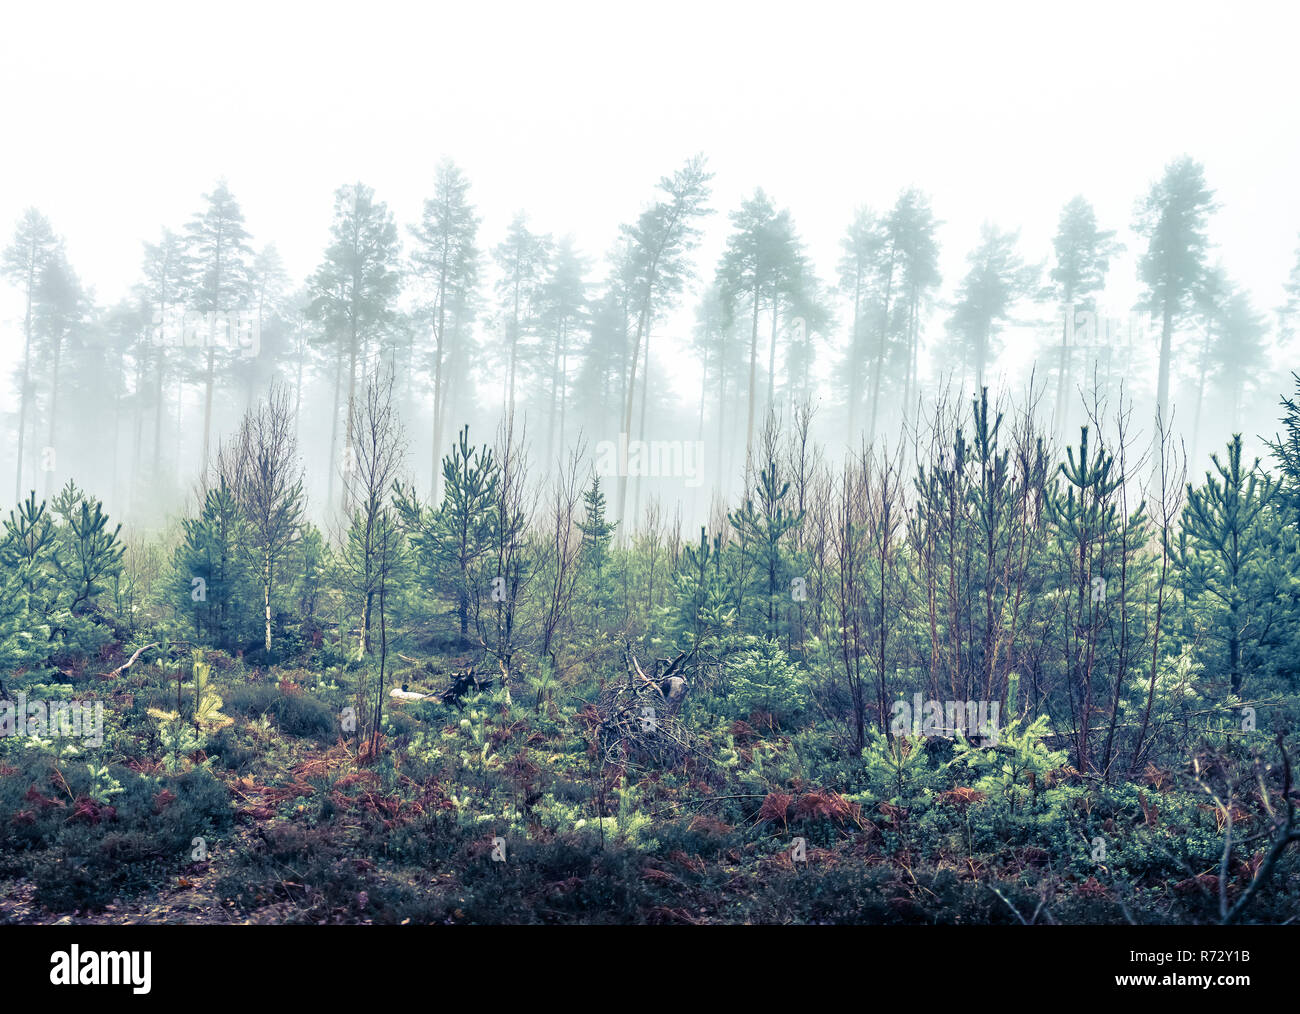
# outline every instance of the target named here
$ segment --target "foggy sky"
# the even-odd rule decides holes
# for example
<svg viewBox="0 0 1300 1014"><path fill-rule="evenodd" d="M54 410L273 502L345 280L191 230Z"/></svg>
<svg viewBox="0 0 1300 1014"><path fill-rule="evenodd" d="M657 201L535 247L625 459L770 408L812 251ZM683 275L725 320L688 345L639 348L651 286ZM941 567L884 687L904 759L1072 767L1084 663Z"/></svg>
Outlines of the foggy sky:
<svg viewBox="0 0 1300 1014"><path fill-rule="evenodd" d="M791 210L822 281L832 282L841 238L856 205L888 208L901 188L914 184L930 194L941 228L942 300L950 297L983 221L1020 229L1025 260L1046 261L1061 205L1078 192L1094 203L1102 227L1118 229L1130 250L1113 265L1105 306L1126 311L1135 293L1133 205L1171 158L1186 153L1202 162L1221 207L1210 223L1215 253L1265 312L1279 305L1300 229L1300 137L1295 129L1295 5L1170 3L1002 4L695 3L583 4L79 4L9 8L0 41L1 220L6 242L20 212L33 204L66 239L70 261L101 303L115 301L138 280L143 241L155 241L163 225L181 230L220 176L241 203L254 244L276 243L296 284L315 268L326 245L334 189L359 178L392 208L405 246L440 159L449 155L467 172L481 217L480 248L490 250L518 208L536 230L573 234L598 279L620 223L631 221L652 197L655 181L699 150L716 174L705 241L694 257L701 283L710 279L728 229L727 214L758 185ZM698 360L669 352L689 331L695 300L688 293L678 314L657 331L651 369L674 369L683 400L697 397ZM20 301L13 286L0 286L1 405L13 407L12 369L21 351ZM932 348L948 314L932 312L924 332ZM1020 344L1009 336L1001 367L1014 369Z"/></svg>

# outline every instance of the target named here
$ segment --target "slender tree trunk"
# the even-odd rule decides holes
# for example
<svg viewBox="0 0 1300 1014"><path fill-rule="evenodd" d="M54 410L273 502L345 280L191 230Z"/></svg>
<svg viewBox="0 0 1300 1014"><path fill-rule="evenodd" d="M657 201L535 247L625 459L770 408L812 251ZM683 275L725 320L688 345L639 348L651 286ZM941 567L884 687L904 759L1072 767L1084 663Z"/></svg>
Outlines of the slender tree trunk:
<svg viewBox="0 0 1300 1014"><path fill-rule="evenodd" d="M724 451L726 443L726 404L727 382L725 351L721 351L719 356L718 427L718 447L717 488L720 492L726 488L724 477Z"/></svg>
<svg viewBox="0 0 1300 1014"><path fill-rule="evenodd" d="M202 481L204 489L207 488L213 401L214 375L214 350L209 343L207 359L205 382L204 426L203 448L201 460L202 466Z"/></svg>
<svg viewBox="0 0 1300 1014"><path fill-rule="evenodd" d="M177 411L176 418L176 453L175 458L178 470L182 459L183 441L183 405L184 377L178 374L176 387L177 391L176 398Z"/></svg>
<svg viewBox="0 0 1300 1014"><path fill-rule="evenodd" d="M853 318L850 351L850 370L846 385L846 393L848 405L848 434L851 446L856 440L857 424L860 396L856 386L861 368L860 327L860 318L862 271L860 264L855 268Z"/></svg>
<svg viewBox="0 0 1300 1014"><path fill-rule="evenodd" d="M754 293L754 303L752 317L749 381L747 430L746 439L746 466L747 473L749 468L749 459L752 449L755 414L757 349L759 314L760 307L758 290L756 285Z"/></svg>
<svg viewBox="0 0 1300 1014"><path fill-rule="evenodd" d="M649 283L639 314L629 369L626 379L625 398L625 408L622 433L627 434L630 439L636 382L637 364L639 358L641 342L647 325L653 283ZM627 525L622 523L626 517L628 479L626 469L620 468L619 487L618 514L620 538L627 539Z"/></svg>
<svg viewBox="0 0 1300 1014"><path fill-rule="evenodd" d="M1189 460L1195 465L1197 458L1197 447L1201 424L1201 420L1207 371L1207 362L1210 351L1210 333L1207 328L1202 353L1198 381L1197 397L1191 437L1191 452Z"/></svg>
<svg viewBox="0 0 1300 1014"><path fill-rule="evenodd" d="M305 353L304 344L305 339L300 329L299 332L295 389L294 422L295 441L300 437L300 423Z"/></svg>
<svg viewBox="0 0 1300 1014"><path fill-rule="evenodd" d="M1169 418L1169 387L1173 316L1172 307L1167 301L1163 309L1160 357L1158 378L1157 411L1158 418L1164 423Z"/></svg>
<svg viewBox="0 0 1300 1014"><path fill-rule="evenodd" d="M507 405L507 414L512 419L514 414L516 395L516 373L519 336L520 298L520 279L516 273L513 298L513 312L510 339Z"/></svg>
<svg viewBox="0 0 1300 1014"><path fill-rule="evenodd" d="M118 467L119 439L121 424L121 413L122 393L119 385L115 385L114 396L113 423L111 440L112 452L113 498L115 504L117 500L117 485L119 473ZM124 356L119 353L116 365L115 376L120 377L123 369Z"/></svg>
<svg viewBox="0 0 1300 1014"><path fill-rule="evenodd" d="M140 479L143 440L144 410L141 396L143 391L144 375L144 358L140 357L136 369L134 414L135 418L131 489L128 500L133 507L141 486Z"/></svg>
<svg viewBox="0 0 1300 1014"><path fill-rule="evenodd" d="M26 293L26 305L24 329L25 339L17 443L15 494L15 503L22 503L23 455L29 399L33 304L33 295L35 283L35 253L34 248L29 263Z"/></svg>
<svg viewBox="0 0 1300 1014"><path fill-rule="evenodd" d="M568 353L568 325L567 320L564 326L560 376L560 404L559 443L562 451L565 446L565 430L567 401Z"/></svg>
<svg viewBox="0 0 1300 1014"><path fill-rule="evenodd" d="M161 443L162 421L164 397L163 393L164 383L164 356L161 346L157 350L157 363L155 396L156 400L153 442L154 458L152 474L152 481L156 484L161 474Z"/></svg>
<svg viewBox="0 0 1300 1014"><path fill-rule="evenodd" d="M350 511L350 482L352 471L356 466L354 459L353 430L355 407L356 374L358 354L358 332L354 307L352 312L348 387L344 461L347 475L342 492L342 509L345 519Z"/></svg>
<svg viewBox="0 0 1300 1014"><path fill-rule="evenodd" d="M658 265L665 249L662 242L655 250L648 267L632 352L626 390L626 402L623 432L628 434L630 440L637 365L643 338L648 342L648 328L651 322L651 311L658 274ZM625 516L627 485L627 476L623 474L620 478L619 489L618 514L620 522ZM671 236L676 228L677 216L676 210L666 228L664 236ZM622 539L627 537L626 525L619 528Z"/></svg>
<svg viewBox="0 0 1300 1014"><path fill-rule="evenodd" d="M883 307L875 373L873 380L873 391L868 443L874 444L886 357L888 332L890 324L892 289L892 279L895 255L891 248L890 265L887 274L884 303Z"/></svg>
<svg viewBox="0 0 1300 1014"><path fill-rule="evenodd" d="M444 340L446 319L445 308L447 293L447 275L446 242L444 241L440 275L438 301L438 320L435 338L435 361L433 393L432 456L431 503L436 504L439 498L441 479L440 465L442 445L442 423L444 412L443 380Z"/></svg>
<svg viewBox="0 0 1300 1014"><path fill-rule="evenodd" d="M1072 326L1073 305L1071 301L1066 304L1066 313L1070 316L1063 322L1062 337L1058 367L1058 380L1053 435L1060 440L1064 434L1070 360L1069 356L1068 341Z"/></svg>
<svg viewBox="0 0 1300 1014"><path fill-rule="evenodd" d="M436 432L440 447L444 438L447 416L457 408L456 392L449 387L451 373L449 368L448 375L444 378L442 385L443 390L436 419ZM449 367L457 351L461 346L459 318L453 321L451 334L446 351ZM442 478L440 464L437 471L437 480L440 485Z"/></svg>
<svg viewBox="0 0 1300 1014"><path fill-rule="evenodd" d="M52 490L58 451L56 442L60 364L63 339L61 335L55 340L54 349L49 426L47 449L54 458L46 464L45 494L47 499L52 495Z"/></svg>
<svg viewBox="0 0 1300 1014"><path fill-rule="evenodd" d="M644 368L642 372L641 404L636 438L644 442L647 407L649 397L648 386L648 381L650 369L650 335L648 331L645 337L645 345ZM642 490L643 475L638 475L633 483L632 496L632 511L630 517L633 524L638 515L640 507L640 494ZM633 439L629 433L629 440Z"/></svg>
<svg viewBox="0 0 1300 1014"><path fill-rule="evenodd" d="M903 419L908 419L918 395L919 388L919 295L915 290L910 296L909 315L909 334L908 338L909 352L909 360L905 390L905 403L903 407Z"/></svg>
<svg viewBox="0 0 1300 1014"><path fill-rule="evenodd" d="M703 441L705 409L708 389L709 357L707 349L706 350L702 371L702 379L700 405L697 433L697 440Z"/></svg>
<svg viewBox="0 0 1300 1014"><path fill-rule="evenodd" d="M363 609L360 627L358 653L358 660L363 661L368 649L368 636L371 620L371 613L373 601L373 591L366 591L363 602Z"/></svg>
<svg viewBox="0 0 1300 1014"><path fill-rule="evenodd" d="M557 424L556 416L559 393L559 383L561 329L557 328L553 347L552 370L550 389L550 409L548 417L548 429L546 462L548 466L553 459Z"/></svg>
<svg viewBox="0 0 1300 1014"><path fill-rule="evenodd" d="M270 600L273 572L272 567L273 563L271 555L268 551L265 556L264 579L263 589L264 595L264 607L265 631L264 647L268 657L272 647L272 627L271 604Z"/></svg>
<svg viewBox="0 0 1300 1014"><path fill-rule="evenodd" d="M378 735L381 723L385 683L387 647L386 628L386 593L387 557L387 533L385 533L382 550L384 558L381 564L379 594L379 618L381 647L380 654L380 664L373 738L372 755L378 744Z"/></svg>
<svg viewBox="0 0 1300 1014"><path fill-rule="evenodd" d="M327 470L327 503L332 503L334 499L334 492L335 474L338 467L337 451L338 447L338 425L340 414L340 404L342 380L343 358L342 350L340 348L336 360L336 364L331 431L330 452Z"/></svg>
<svg viewBox="0 0 1300 1014"><path fill-rule="evenodd" d="M208 326L207 340L208 350L205 385L204 430L202 461L202 477L203 489L207 487L213 403L215 363L212 332L215 327L215 313L221 312L223 269L222 259L224 234L220 227L216 236L215 257L215 275L212 305L207 320L211 322Z"/></svg>
<svg viewBox="0 0 1300 1014"><path fill-rule="evenodd" d="M769 350L769 384L767 408L769 413L773 412L775 401L775 366L778 337L779 300L774 290L772 304L771 338Z"/></svg>

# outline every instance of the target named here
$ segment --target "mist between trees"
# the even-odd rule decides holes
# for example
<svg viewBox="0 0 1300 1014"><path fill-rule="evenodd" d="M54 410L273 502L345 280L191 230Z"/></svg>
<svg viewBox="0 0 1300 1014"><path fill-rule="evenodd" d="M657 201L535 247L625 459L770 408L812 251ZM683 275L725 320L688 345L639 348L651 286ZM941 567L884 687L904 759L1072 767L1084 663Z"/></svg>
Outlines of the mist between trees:
<svg viewBox="0 0 1300 1014"><path fill-rule="evenodd" d="M49 501L32 492L3 524L3 661L20 672L39 672L151 629L269 662L310 630L361 663L377 654L380 693L389 672L389 623L408 635L440 614L452 616L459 639L490 661L505 692L539 678L561 681L577 645L590 635L679 649L722 680L736 637L760 642L780 657L781 676L763 692L792 700L814 669L824 681L819 701L857 750L887 729L899 695L991 703L1005 715L1049 715L1080 773L1134 775L1151 754L1188 740L1170 699L1205 707L1198 716L1294 705L1293 699L1264 692L1293 689L1300 618L1296 512L1300 507L1300 412L1294 399L1281 400L1282 430L1267 464L1245 458L1241 436L1230 435L1202 477L1188 475L1185 448L1157 423L1154 443L1133 425L1132 404L1094 399L1074 442L1056 448L1033 401L992 400L987 387L968 404L942 398L908 445L870 446L836 459L811 439L813 410L804 405L787 425L770 412L759 430L742 494L692 533L652 498L638 528L623 532L581 438L553 471L536 471L528 456L529 433L510 417L481 445L463 427L441 463L440 495L433 500L404 477L408 451L395 371L385 364L366 377L350 411L338 518L324 529L307 519L291 389L277 382L216 449L197 510L158 535L124 536L97 498L70 481Z"/></svg>
<svg viewBox="0 0 1300 1014"><path fill-rule="evenodd" d="M501 237L482 236L471 181L449 160L438 167L419 220L399 225L381 198L361 182L340 186L331 212L330 242L306 279L288 277L271 237L255 241L234 194L221 182L203 197L193 218L145 244L137 287L117 302L101 303L70 262L55 227L33 208L21 218L3 258L3 275L21 298L21 317L7 323L6 340L19 345L7 420L15 439L5 447L16 504L31 488L47 498L73 477L133 528L157 529L197 506L219 445L275 383L286 386L305 471L306 515L326 525L343 512L343 474L350 466L349 424L362 386L386 363L395 371L394 406L411 448L403 476L434 497L441 493L441 459L465 423L483 439L510 413L530 432L526 453L535 467L550 470L582 434L594 452L619 447L619 466L606 469L616 519L637 528L652 495L691 525L708 520L715 499L739 496L764 418L814 406L813 434L834 453L908 442L939 399L990 387L1034 389L1043 427L1058 446L1073 438L1094 395L1114 404L1123 390L1142 424L1157 418L1185 443L1193 470L1205 467L1223 432L1243 432L1249 453L1262 453L1287 371L1278 369L1300 302L1300 263L1277 266L1284 305L1264 308L1233 280L1210 239L1217 202L1199 163L1181 156L1137 196L1130 222L1100 223L1084 195L1064 203L1050 251L1025 251L1012 224L986 224L961 276L943 280L938 268L943 226L929 195L907 188L890 207L847 209L839 262L817 265L807 255L792 212L760 189L731 209L714 208L708 164L697 156L660 181L601 258L576 249L571 239L536 233L520 211ZM1125 249L1136 255L1140 299L1122 307L1107 297L1113 260ZM637 466L624 449L671 447L694 451L693 475ZM716 265L697 262L703 225L726 211L726 242ZM668 333L693 309L691 334Z"/></svg>
<svg viewBox="0 0 1300 1014"><path fill-rule="evenodd" d="M786 424L769 412L757 434L744 494L692 534L651 500L641 525L621 539L602 480L579 441L553 471L533 470L526 429L507 418L489 442L475 443L464 427L443 459L437 500L402 479L407 451L394 369L381 364L360 384L344 439L351 463L340 478L341 520L324 530L306 519L291 388L277 383L216 449L199 510L162 535L125 539L95 497L69 481L50 502L31 494L4 524L0 568L0 693L86 678L88 663L140 644L107 678L122 676L143 656L175 674L176 710L153 709L176 771L195 763L208 736L228 725L205 656L271 670L295 657L349 682L342 735L355 737L356 761L374 762L395 730L389 688L436 671L405 651L471 659L509 717L585 708L601 773L596 825L604 831L605 791L626 792L633 772L668 770L708 755L697 734L708 715L731 716L733 735L806 729L828 753L819 770L834 757L862 758L872 790L825 797L849 814L871 798L887 819L926 781L958 763L976 783L948 790L962 806L994 796L1025 819L1054 806L1051 827L1074 834L1057 785L1064 779L1102 793L1146 780L1164 792L1185 758L1194 758L1183 792L1210 798L1218 829L1208 840L1230 861L1233 820L1262 820L1267 844L1243 885L1220 888L1222 920L1241 919L1252 896L1275 898L1268 882L1296 832L1285 731L1295 719L1300 615L1300 397L1284 400L1269 464L1244 458L1240 436L1228 436L1205 476L1188 476L1184 447L1157 424L1155 441L1134 428L1131 405L1094 400L1076 438L1058 453L1032 400L1016 405L983 389L970 402L941 399L907 446L870 446L834 460L812 440L810 408ZM949 727L897 716L922 699L975 719L955 758L944 761L916 741L954 739ZM169 659L182 646L194 647L193 692L183 691L185 667ZM637 657L665 656L647 676Z"/></svg>

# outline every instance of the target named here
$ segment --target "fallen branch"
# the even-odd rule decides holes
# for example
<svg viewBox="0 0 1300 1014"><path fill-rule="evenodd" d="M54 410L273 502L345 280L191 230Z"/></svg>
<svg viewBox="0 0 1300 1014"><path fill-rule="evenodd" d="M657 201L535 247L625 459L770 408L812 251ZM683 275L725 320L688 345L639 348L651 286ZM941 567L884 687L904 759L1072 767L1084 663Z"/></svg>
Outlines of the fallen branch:
<svg viewBox="0 0 1300 1014"><path fill-rule="evenodd" d="M138 660L142 653L149 649L158 647L158 643L154 642L143 646L136 650L129 660L125 663L112 671L108 673L101 674L102 678L112 678L116 677L129 668Z"/></svg>
<svg viewBox="0 0 1300 1014"><path fill-rule="evenodd" d="M1291 762L1285 746L1283 734L1278 732L1276 742L1282 761L1282 800L1285 806L1285 813L1275 820L1275 835L1272 844L1254 876L1235 904L1227 909L1225 887L1227 862L1231 846L1231 812L1228 813L1224 852L1220 870L1222 925L1229 925L1237 921L1261 886L1268 881L1277 862L1290 844L1300 842L1300 829L1296 827L1295 800L1292 794L1292 773Z"/></svg>

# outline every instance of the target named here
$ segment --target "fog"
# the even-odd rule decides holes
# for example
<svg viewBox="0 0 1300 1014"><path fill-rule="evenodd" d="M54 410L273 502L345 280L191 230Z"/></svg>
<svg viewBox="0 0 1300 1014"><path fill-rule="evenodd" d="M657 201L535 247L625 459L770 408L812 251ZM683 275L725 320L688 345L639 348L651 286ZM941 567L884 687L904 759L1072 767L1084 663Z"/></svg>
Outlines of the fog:
<svg viewBox="0 0 1300 1014"><path fill-rule="evenodd" d="M1170 303L1166 411L1198 474L1234 431L1262 455L1295 362L1286 317L1295 310L1300 202L1288 7L1259 5L1224 21L1211 4L1104 5L1047 12L1034 5L881 7L747 5L366 7L229 5L212 12L145 5L14 11L0 47L5 147L0 203L8 257L0 297L4 498L50 495L72 479L132 529L158 530L195 505L195 495L245 412L281 383L292 401L312 519L337 522L347 466L348 394L390 363L406 451L400 470L426 496L437 484L435 465L467 424L471 443L491 442L511 405L537 478L576 448L614 484L644 459L646 476L619 493L624 526L637 527L653 500L663 516L693 526L740 491L769 412L788 426L805 408L826 451L909 445L940 398L964 406L982 384L1011 409L1033 403L1043 429L1062 447L1075 441L1097 394L1150 434L1160 393L1162 308L1141 270L1154 241L1139 228L1141 202L1180 165L1204 183L1203 246L1185 250L1187 286ZM1065 313L1056 240L1065 205L1082 196L1112 246L1096 284ZM339 188L358 185L382 251L365 262L388 279L348 304L332 228L356 210ZM659 183L696 166L700 193L681 235L666 237L678 264L641 291L655 202L673 203ZM413 232L437 192L440 173L463 182L466 259L448 287L433 241ZM888 228L906 192L926 211L922 257ZM49 234L29 272L20 257L23 222ZM244 232L227 248L196 225L204 216ZM844 245L855 220L866 225L854 283ZM175 274L158 275L164 230L174 233ZM755 290L744 257L754 252L770 277ZM210 311L233 314L234 328L212 333ZM920 263L914 291L895 282Z"/></svg>

